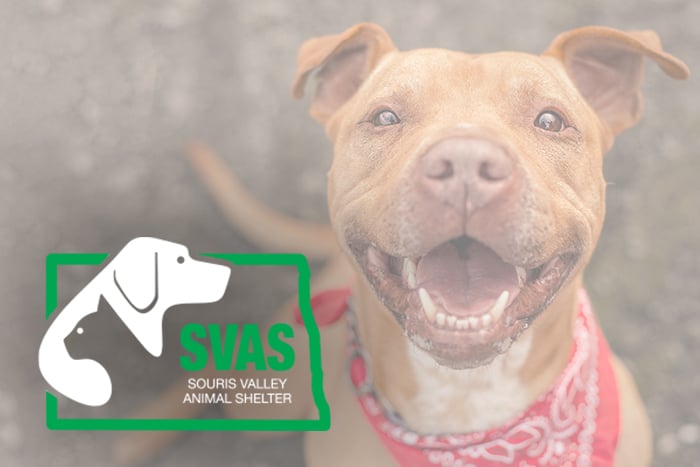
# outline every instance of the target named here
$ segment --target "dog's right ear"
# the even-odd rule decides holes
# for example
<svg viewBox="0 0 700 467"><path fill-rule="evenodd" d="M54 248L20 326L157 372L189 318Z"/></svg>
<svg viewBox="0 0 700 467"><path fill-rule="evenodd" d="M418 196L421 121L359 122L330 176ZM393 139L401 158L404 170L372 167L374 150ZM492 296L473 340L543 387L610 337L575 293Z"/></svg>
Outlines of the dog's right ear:
<svg viewBox="0 0 700 467"><path fill-rule="evenodd" d="M559 60L582 95L614 135L619 133L635 124L640 118L642 106L642 88L643 58L648 58L657 63L666 74L675 79L686 79L689 74L688 67L679 59L664 51L658 36L654 31L622 31L606 27L590 26L568 31L558 35L544 54Z"/></svg>
<svg viewBox="0 0 700 467"><path fill-rule="evenodd" d="M303 98L306 82L312 73L316 72L317 84L312 96L310 111L311 116L323 124L353 95L374 68L386 54L396 49L388 34L378 25L370 23L360 23L340 34L318 37L306 41L299 51L296 75L292 87L294 98Z"/></svg>

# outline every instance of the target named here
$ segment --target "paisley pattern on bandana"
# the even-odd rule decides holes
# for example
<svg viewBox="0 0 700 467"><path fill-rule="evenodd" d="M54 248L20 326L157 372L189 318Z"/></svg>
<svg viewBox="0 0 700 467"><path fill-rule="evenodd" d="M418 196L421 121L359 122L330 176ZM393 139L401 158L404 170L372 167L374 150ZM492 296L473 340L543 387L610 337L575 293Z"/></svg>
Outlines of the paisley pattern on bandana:
<svg viewBox="0 0 700 467"><path fill-rule="evenodd" d="M370 383L361 346L356 336L352 335L350 341L350 376L357 392L359 402L366 417L399 465L416 467L425 466L463 467L490 466L555 466L600 467L613 465L619 429L619 404L616 383L611 363L611 352L594 318L585 290L579 292L579 307L574 328L574 343L568 363L551 388L537 399L528 409L504 426L486 431L459 434L421 435L408 428L380 402Z"/></svg>

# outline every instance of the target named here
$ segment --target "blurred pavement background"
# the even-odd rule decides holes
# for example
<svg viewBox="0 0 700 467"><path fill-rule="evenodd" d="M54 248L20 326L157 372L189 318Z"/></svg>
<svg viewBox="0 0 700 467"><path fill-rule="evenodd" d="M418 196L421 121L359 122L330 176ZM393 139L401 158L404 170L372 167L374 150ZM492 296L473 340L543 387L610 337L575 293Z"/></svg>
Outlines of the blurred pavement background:
<svg viewBox="0 0 700 467"><path fill-rule="evenodd" d="M400 49L433 46L479 53L507 49L539 53L562 30L589 24L658 31L667 50L686 61L694 74L688 82L674 82L652 65L646 66L644 118L639 125L618 139L606 162L608 218L601 242L587 273L588 288L612 346L634 373L651 416L655 432L655 466L700 466L700 182L700 97L700 3L689 0L489 2L454 0L444 2L283 0L229 1L163 0L157 1L1 0L0 5L0 293L0 463L4 466L112 466L109 451L115 433L49 432L44 425L44 383L36 364L37 347L44 331L44 258L48 252L116 251L134 236L152 235L187 244L192 251L254 251L222 218L183 157L184 144L197 137L217 148L258 197L282 211L310 220L325 220L325 173L330 163L330 147L321 130L306 114L307 104L291 100L289 91L298 46L308 37L337 32L365 19L385 26ZM198 433L186 436L148 465L258 467L303 465L299 436L272 442L254 442L232 433ZM232 283L240 300L235 319L261 320L294 289L294 278L277 272L252 271ZM113 362L135 404L144 402L176 377L175 366L147 372L132 370L129 362L143 357L136 347L117 354L119 336L104 339L101 349ZM61 274L61 299L90 278L90 270L71 267ZM183 314L172 313L166 321L166 335L172 339ZM129 410L124 400L111 410Z"/></svg>

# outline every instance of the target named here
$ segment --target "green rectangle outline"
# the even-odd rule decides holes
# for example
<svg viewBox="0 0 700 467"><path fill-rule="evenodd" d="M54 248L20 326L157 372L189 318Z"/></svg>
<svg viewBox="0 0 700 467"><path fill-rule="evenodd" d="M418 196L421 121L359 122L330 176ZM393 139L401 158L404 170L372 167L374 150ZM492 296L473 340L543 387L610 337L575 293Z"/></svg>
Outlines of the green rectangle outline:
<svg viewBox="0 0 700 467"><path fill-rule="evenodd" d="M323 374L321 361L320 335L310 304L310 269L305 255L294 253L202 253L202 255L220 259L242 266L295 266L298 273L298 300L303 321L308 335L312 394L319 415L319 419L281 419L275 420L253 419L125 419L103 418L58 418L58 398L50 392L46 391L46 427L51 430L120 430L183 431L326 431L331 427L330 409L323 391ZM64 265L99 265L110 255L106 253L51 253L46 256L46 317L47 321L56 308L58 301L58 267Z"/></svg>

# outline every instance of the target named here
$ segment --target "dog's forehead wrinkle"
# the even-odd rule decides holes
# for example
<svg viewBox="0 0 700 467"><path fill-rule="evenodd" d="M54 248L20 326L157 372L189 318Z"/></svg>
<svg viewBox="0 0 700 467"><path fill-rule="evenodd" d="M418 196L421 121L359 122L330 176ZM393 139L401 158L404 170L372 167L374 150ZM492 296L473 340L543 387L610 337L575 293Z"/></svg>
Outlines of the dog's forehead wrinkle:
<svg viewBox="0 0 700 467"><path fill-rule="evenodd" d="M367 87L375 90L377 97L387 97L393 93L400 94L415 92L427 83L433 85L430 89L435 89L435 85L441 84L453 94L491 85L531 94L539 90L552 89L552 95L557 95L567 88L546 61L537 56L519 52L504 52L474 55L445 49L417 49L399 53L390 60L386 60L367 82ZM376 86L377 81L395 83L389 87ZM517 62L518 73L512 73L513 62ZM454 87L460 79L465 86ZM436 75L443 78L436 81ZM489 77L493 79L483 79Z"/></svg>
<svg viewBox="0 0 700 467"><path fill-rule="evenodd" d="M382 62L381 66L377 68L365 82L362 87L364 91L373 93L369 96L364 95L360 96L367 101L372 102L395 98L407 99L423 95L428 88L433 92L442 88L442 94L451 94L454 90L448 77L458 75L465 69L465 64L469 59L469 55L445 49L417 49L397 53ZM442 79L436 79L436 75ZM392 83L388 86L384 83Z"/></svg>

